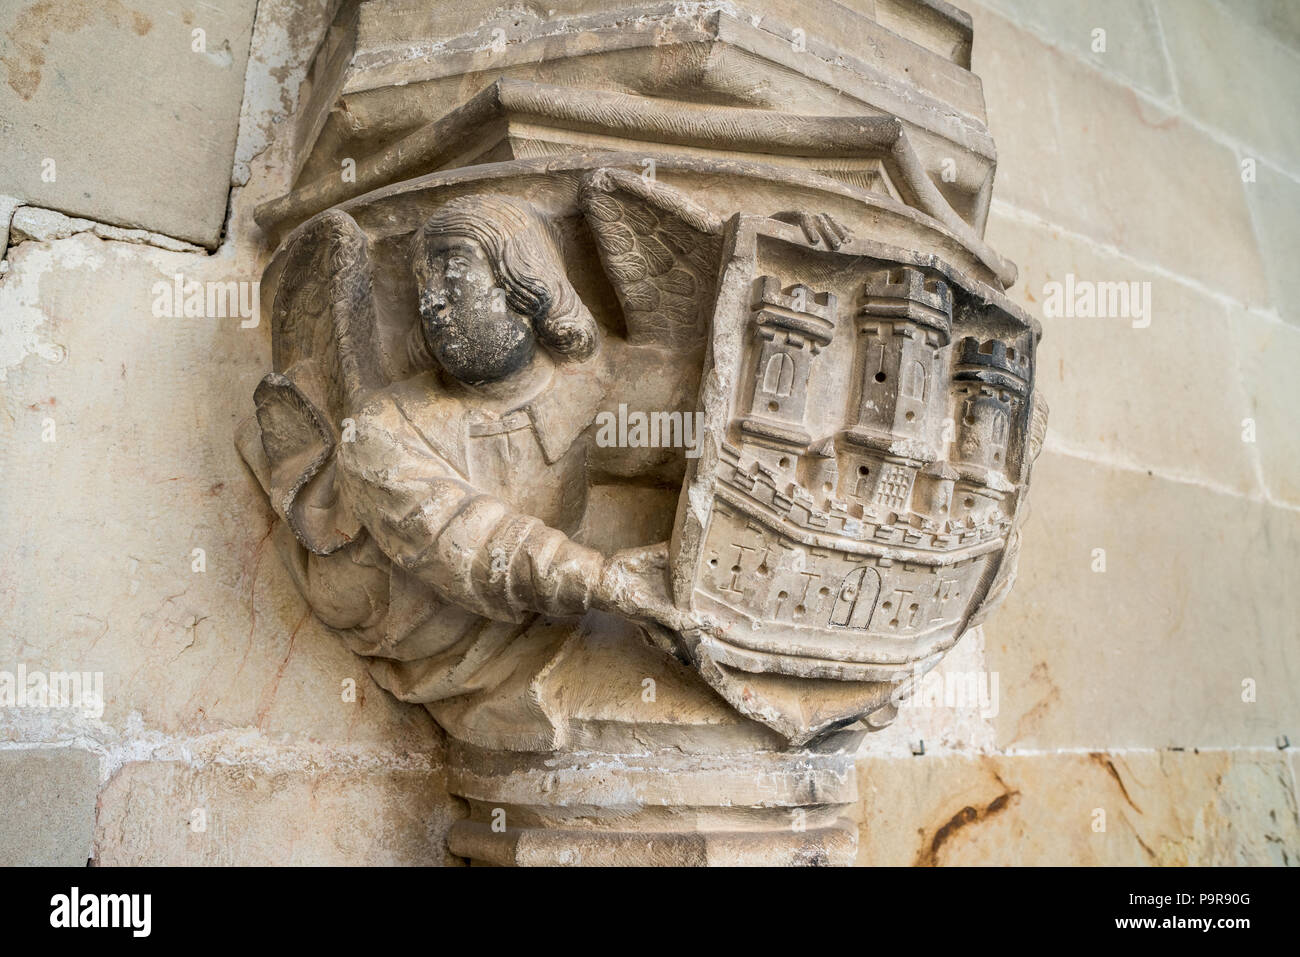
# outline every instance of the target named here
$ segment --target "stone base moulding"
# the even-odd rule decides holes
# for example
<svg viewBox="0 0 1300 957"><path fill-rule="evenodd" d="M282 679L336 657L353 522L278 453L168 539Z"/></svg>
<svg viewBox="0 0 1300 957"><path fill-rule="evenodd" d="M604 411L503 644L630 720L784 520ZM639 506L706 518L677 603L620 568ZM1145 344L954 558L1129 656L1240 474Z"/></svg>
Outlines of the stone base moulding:
<svg viewBox="0 0 1300 957"><path fill-rule="evenodd" d="M735 866L850 865L857 853L857 826L847 816L858 799L853 741L829 753L807 751L731 753L691 755L675 751L631 755L602 752L523 753L489 752L454 742L449 749L449 789L469 803L469 817L453 824L449 839L451 851L478 864L506 865Z"/></svg>

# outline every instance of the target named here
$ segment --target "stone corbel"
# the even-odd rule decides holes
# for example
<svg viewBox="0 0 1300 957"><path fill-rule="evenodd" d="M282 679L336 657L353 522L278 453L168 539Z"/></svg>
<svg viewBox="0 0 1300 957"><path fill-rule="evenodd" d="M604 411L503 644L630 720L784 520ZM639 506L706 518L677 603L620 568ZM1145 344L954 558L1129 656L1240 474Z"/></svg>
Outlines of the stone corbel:
<svg viewBox="0 0 1300 957"><path fill-rule="evenodd" d="M452 853L486 864L851 864L856 856L856 758L865 741L894 719L910 688L998 604L1013 582L1024 503L1048 414L1034 386L1040 326L1004 296L1016 269L982 240L995 163L977 79L969 72L969 19L934 0L897 0L911 15L881 19L821 0L800 4L798 29L782 0L663 5L561 3L550 17L521 16L508 31L479 0L429 21L373 0L351 0L318 54L300 122L295 188L257 209L257 222L280 242L261 284L272 300L273 367L258 388L238 445L281 523L280 550L306 601L396 698L426 707L449 736L449 785L468 807L449 835Z"/></svg>

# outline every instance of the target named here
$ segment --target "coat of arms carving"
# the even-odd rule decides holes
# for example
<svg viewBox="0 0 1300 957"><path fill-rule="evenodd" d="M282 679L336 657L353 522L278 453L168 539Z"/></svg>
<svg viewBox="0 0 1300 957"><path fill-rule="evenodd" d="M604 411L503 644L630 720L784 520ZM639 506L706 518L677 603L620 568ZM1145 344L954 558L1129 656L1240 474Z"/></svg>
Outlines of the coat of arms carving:
<svg viewBox="0 0 1300 957"><path fill-rule="evenodd" d="M992 289L969 281L940 260L860 240L811 246L802 231L777 219L738 215L728 226L701 402L709 441L684 485L675 532L674 584L678 601L714 621L714 628L687 632L680 641L711 684L736 706L800 743L879 708L888 709L901 684L933 666L995 598L1014 571L1014 528L1036 448L1034 420L1046 411L1032 391L1036 322Z"/></svg>

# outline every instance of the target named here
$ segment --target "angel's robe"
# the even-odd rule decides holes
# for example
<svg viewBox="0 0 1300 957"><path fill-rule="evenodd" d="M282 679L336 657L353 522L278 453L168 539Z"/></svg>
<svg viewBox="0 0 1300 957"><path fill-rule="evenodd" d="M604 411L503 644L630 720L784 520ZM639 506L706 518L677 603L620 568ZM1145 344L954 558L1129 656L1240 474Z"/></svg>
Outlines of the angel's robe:
<svg viewBox="0 0 1300 957"><path fill-rule="evenodd" d="M338 446L338 478L341 497L390 563L387 608L367 625L351 630L355 651L395 662L388 670L395 692L406 700L427 701L473 689L472 664L492 657L490 646L512 639L535 614L574 615L584 613L604 556L570 540L586 508L587 447L577 440L589 427L606 392L608 368L602 361L557 368L549 385L530 401L501 413L491 413L440 388L427 373L397 384L372 397L354 414L355 438Z"/></svg>
<svg viewBox="0 0 1300 957"><path fill-rule="evenodd" d="M533 726L517 721L496 726L491 739L483 739L484 717L506 697L528 699L527 677L545 669L556 648L575 632L604 557L616 549L666 539L684 466L682 448L600 448L593 425L597 415L624 403L641 410L693 409L699 358L682 352L632 345L608 336L596 358L557 365L548 385L529 400L498 414L489 412L471 395L450 392L431 371L382 388L349 414L356 434L337 443L335 455L294 502L300 528L324 529L323 519L343 520L356 540L327 554L304 548L282 523L280 535L288 566L319 619L336 630L354 652L367 658L376 681L401 700L424 704L449 732L498 747L553 747L556 727L541 715ZM240 442L246 458L271 492L275 462L259 454L274 419L263 417ZM594 486L600 518L592 522L588 503ZM663 526L647 534L649 516L665 520Z"/></svg>

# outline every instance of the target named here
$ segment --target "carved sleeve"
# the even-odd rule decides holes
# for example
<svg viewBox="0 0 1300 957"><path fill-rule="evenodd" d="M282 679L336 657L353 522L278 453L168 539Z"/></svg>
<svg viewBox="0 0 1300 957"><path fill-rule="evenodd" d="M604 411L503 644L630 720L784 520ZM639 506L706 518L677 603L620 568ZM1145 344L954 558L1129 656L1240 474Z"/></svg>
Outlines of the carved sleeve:
<svg viewBox="0 0 1300 957"><path fill-rule="evenodd" d="M383 400L357 417L355 440L341 444L339 454L345 492L355 513L390 559L437 590L443 597L481 615L498 620L518 621L535 612L560 616L582 614L589 606L605 560L599 552L576 544L563 533L512 509L499 499L474 489L390 400Z"/></svg>

